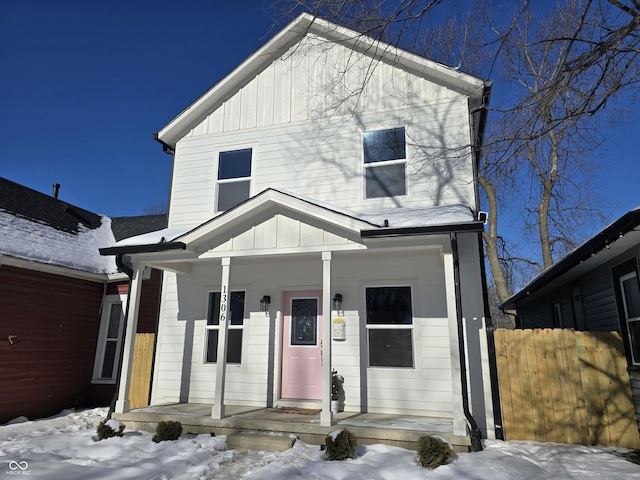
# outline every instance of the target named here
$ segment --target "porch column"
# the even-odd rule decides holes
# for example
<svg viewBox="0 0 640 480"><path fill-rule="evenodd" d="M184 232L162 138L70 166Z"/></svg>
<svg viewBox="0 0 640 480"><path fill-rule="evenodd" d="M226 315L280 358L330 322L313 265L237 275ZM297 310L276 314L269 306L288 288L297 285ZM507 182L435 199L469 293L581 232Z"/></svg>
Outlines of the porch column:
<svg viewBox="0 0 640 480"><path fill-rule="evenodd" d="M120 379L118 397L115 408L115 412L122 413L129 411L130 407L129 397L133 355L134 353L135 337L137 329L144 265L134 264L133 273L130 285L128 312L126 323L126 328L124 341Z"/></svg>
<svg viewBox="0 0 640 480"><path fill-rule="evenodd" d="M450 344L450 352L452 376L453 408L453 434L463 436L467 435L466 423L462 400L462 389L460 381L461 375L460 357L458 333L457 316L456 290L454 272L454 260L452 252L444 252L443 254L448 321Z"/></svg>
<svg viewBox="0 0 640 480"><path fill-rule="evenodd" d="M322 343L322 408L320 422L322 426L332 426L331 399L331 376L332 368L331 345L331 264L332 255L331 252L322 252L323 272L323 293L322 302L323 320Z"/></svg>
<svg viewBox="0 0 640 480"><path fill-rule="evenodd" d="M218 336L215 394L214 404L212 408L212 418L216 419L220 419L224 417L224 399L228 336L228 312L229 298L230 258L226 257L221 260L222 268L219 325Z"/></svg>

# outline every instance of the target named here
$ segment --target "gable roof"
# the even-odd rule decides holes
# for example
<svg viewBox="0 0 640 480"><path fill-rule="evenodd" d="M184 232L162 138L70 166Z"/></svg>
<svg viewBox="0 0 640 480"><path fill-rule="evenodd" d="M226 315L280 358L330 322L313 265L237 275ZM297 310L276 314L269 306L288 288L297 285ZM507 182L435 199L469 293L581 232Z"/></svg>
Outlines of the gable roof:
<svg viewBox="0 0 640 480"><path fill-rule="evenodd" d="M269 188L231 209L198 226L172 227L145 235L125 239L99 251L103 255L145 253L172 250L194 250L196 246L205 243L213 236L220 237L228 232L237 231L239 226L256 224L256 220L273 213L274 209L291 212L306 219L320 221L354 240L360 240L364 238L420 235L467 231L482 231L484 222L475 220L470 207L462 205L455 205L425 208L403 208L365 212L355 212L285 191Z"/></svg>
<svg viewBox="0 0 640 480"><path fill-rule="evenodd" d="M377 60L386 61L403 68L415 75L445 86L455 91L466 94L471 98L470 109L479 115L475 132L481 137L486 109L474 110L476 106L482 105L491 84L475 77L413 53L374 39L368 36L303 12L253 54L172 120L153 136L164 146L165 151L172 151L177 143L187 132L198 124L212 111L229 98L294 44L302 40L307 34L311 33L365 54Z"/></svg>
<svg viewBox="0 0 640 480"><path fill-rule="evenodd" d="M603 264L632 247L640 244L640 205L615 221L571 252L534 278L523 288L512 296L498 307L503 310L517 308L517 304L528 297L552 286L551 282L559 281L566 282L587 272Z"/></svg>

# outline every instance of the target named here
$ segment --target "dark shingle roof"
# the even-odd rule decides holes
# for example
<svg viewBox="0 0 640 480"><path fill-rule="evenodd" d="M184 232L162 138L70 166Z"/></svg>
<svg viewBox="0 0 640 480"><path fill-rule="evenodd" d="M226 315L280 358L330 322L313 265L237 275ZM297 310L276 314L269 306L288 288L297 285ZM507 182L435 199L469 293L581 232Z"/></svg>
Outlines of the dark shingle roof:
<svg viewBox="0 0 640 480"><path fill-rule="evenodd" d="M111 227L116 241L135 236L163 229L167 226L167 214L160 214L158 215L132 216L128 217L118 217L112 218L112 222Z"/></svg>
<svg viewBox="0 0 640 480"><path fill-rule="evenodd" d="M80 223L90 230L101 226L101 216L94 213L67 203L63 201L0 177L0 209L21 217L49 226L58 230L76 234Z"/></svg>

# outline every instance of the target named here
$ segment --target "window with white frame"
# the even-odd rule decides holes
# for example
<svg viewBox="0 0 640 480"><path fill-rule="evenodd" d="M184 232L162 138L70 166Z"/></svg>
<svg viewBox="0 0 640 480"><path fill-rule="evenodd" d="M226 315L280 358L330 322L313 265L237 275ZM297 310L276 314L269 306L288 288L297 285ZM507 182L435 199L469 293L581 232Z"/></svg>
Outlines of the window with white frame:
<svg viewBox="0 0 640 480"><path fill-rule="evenodd" d="M414 368L413 351L413 333L414 329L412 311L412 295L410 286L382 286L365 288L366 304L366 327L368 336L369 358L369 367L403 367Z"/></svg>
<svg viewBox="0 0 640 480"><path fill-rule="evenodd" d="M252 148L219 152L218 164L216 192L216 211L221 212L228 210L248 199L250 195L250 186L252 166Z"/></svg>
<svg viewBox="0 0 640 480"><path fill-rule="evenodd" d="M390 197L407 195L407 164L405 130L404 126L390 129L367 131L363 132L363 142L365 178L365 198Z"/></svg>
<svg viewBox="0 0 640 480"><path fill-rule="evenodd" d="M638 280L638 275L635 271L619 277L619 280L623 303L624 315L626 324L631 356L634 365L640 364L640 284Z"/></svg>
<svg viewBox="0 0 640 480"><path fill-rule="evenodd" d="M110 295L105 298L103 308L100 329L94 364L93 383L113 383L116 381L118 372L124 327L124 298L118 295Z"/></svg>
<svg viewBox="0 0 640 480"><path fill-rule="evenodd" d="M242 354L242 341L244 321L244 315L245 291L232 291L228 300L228 311L226 315L226 319L228 326L227 364L241 364ZM217 291L215 292L209 292L208 307L206 330L206 350L205 363L216 363L217 359L220 318L221 292Z"/></svg>

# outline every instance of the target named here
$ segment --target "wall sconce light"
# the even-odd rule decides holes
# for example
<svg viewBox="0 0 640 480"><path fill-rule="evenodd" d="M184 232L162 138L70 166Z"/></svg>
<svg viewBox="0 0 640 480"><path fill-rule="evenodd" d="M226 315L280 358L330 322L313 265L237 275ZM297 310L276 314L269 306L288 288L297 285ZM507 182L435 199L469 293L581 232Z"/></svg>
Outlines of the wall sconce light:
<svg viewBox="0 0 640 480"><path fill-rule="evenodd" d="M260 303L260 310L265 312L268 311L269 306L270 302L270 296L266 295L265 295L261 298Z"/></svg>
<svg viewBox="0 0 640 480"><path fill-rule="evenodd" d="M342 295L338 293L334 294L333 303L334 310L339 311L341 310L342 304Z"/></svg>

